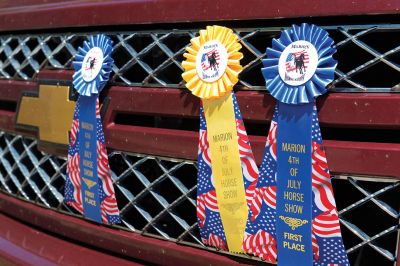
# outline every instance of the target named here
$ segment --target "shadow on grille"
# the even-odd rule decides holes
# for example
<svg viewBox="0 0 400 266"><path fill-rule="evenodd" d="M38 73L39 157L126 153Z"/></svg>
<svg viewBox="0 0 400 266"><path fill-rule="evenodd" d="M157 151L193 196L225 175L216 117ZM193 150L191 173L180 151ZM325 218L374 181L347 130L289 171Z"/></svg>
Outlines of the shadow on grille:
<svg viewBox="0 0 400 266"><path fill-rule="evenodd" d="M399 82L398 77L400 73L400 41L398 37L400 30L400 24L386 25L375 25L356 26L348 25L324 27L336 43L337 52L334 57L339 61L335 79L331 85L331 90L344 91L391 91ZM181 64L186 46L190 43L190 39L198 34L198 30L183 30L157 31L149 32L143 31L120 33L108 33L115 43L113 55L115 62L110 83L133 86L162 87L183 87L181 76L183 69ZM37 73L43 68L70 69L73 57L85 38L86 34L71 34L65 35L59 34L45 35L35 34L27 35L0 36L0 78L29 80L35 78ZM264 80L260 71L262 64L261 59L265 57L265 48L271 46L272 38L279 37L281 28L275 27L267 28L257 28L235 29L244 48L240 51L245 55L241 62L244 68L240 76L238 88L255 89L264 89Z"/></svg>
<svg viewBox="0 0 400 266"><path fill-rule="evenodd" d="M120 152L110 152L109 159L118 202L123 222L119 227L127 230L186 244L202 247L196 222L195 200L196 196L196 179L197 167L195 162L153 156L137 155ZM352 265L392 265L396 258L396 245L399 235L398 231L400 203L398 199L400 192L400 182L393 179L352 177L353 176L334 176L333 185L340 217L344 241ZM49 208L71 214L76 212L63 203L63 189L65 177L66 159L44 154L37 150L35 140L11 134L0 132L0 190L4 192Z"/></svg>

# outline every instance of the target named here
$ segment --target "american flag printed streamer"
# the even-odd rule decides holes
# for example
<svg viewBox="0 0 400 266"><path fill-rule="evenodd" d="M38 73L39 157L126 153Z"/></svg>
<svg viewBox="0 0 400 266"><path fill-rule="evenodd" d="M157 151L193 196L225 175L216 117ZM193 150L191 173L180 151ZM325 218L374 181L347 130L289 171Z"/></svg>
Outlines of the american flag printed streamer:
<svg viewBox="0 0 400 266"><path fill-rule="evenodd" d="M218 200L216 195L211 166L210 148L207 136L207 128L203 108L200 106L200 127L199 138L198 161L197 210L197 216L202 242L207 245L223 250L228 250L225 234L220 216L218 205ZM258 176L258 169L256 165L247 134L245 129L240 111L234 94L232 94L236 123L240 157L246 195L246 200L249 205L254 194Z"/></svg>
<svg viewBox="0 0 400 266"><path fill-rule="evenodd" d="M315 105L314 104L312 122L312 187L313 195L312 218L312 234L313 266L341 265L349 265L349 264L342 240L338 215L335 203L326 156L322 146L322 139ZM276 146L276 137L279 132L277 125L278 109L276 108L271 124L268 135L262 163L260 167L260 172L253 199L250 205L249 217L247 222L243 248L246 252L252 254L272 263L276 263L277 256L276 239L276 173L277 169Z"/></svg>
<svg viewBox="0 0 400 266"><path fill-rule="evenodd" d="M97 169L99 180L99 193L102 222L106 224L113 224L121 222L111 176L110 171L102 126L98 99L97 98L96 106L97 152L98 160ZM79 109L81 108L79 98L78 99L74 115L70 137L70 142L68 151L67 174L65 189L65 202L69 205L73 207L83 215L83 208L81 190L80 162L79 149L79 140L78 136L79 132Z"/></svg>

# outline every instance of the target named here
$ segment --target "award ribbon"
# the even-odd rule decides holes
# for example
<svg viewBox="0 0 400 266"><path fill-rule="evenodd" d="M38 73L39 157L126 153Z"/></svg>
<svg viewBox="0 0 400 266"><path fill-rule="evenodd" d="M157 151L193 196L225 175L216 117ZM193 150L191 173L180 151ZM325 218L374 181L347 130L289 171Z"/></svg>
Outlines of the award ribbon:
<svg viewBox="0 0 400 266"><path fill-rule="evenodd" d="M335 51L332 47L333 41L324 30L314 25L303 24L299 26L293 25L291 29L283 31L279 39L273 39L272 48L267 48L267 59L263 60L264 67L262 72L266 80L266 87L278 101L270 127L259 177L250 208L243 248L247 252L279 265L349 265L342 240L338 216L331 183L328 165L323 147L315 102L315 98L327 91L326 86L333 80L336 63L332 56Z"/></svg>
<svg viewBox="0 0 400 266"><path fill-rule="evenodd" d="M83 47L79 47L79 52L76 56L73 64L75 71L73 78L73 85L79 95L76 105L70 137L70 142L68 151L67 174L65 189L65 201L89 219L101 223L110 223L108 224L120 223L119 212L115 196L108 160L100 112L98 94L107 82L110 74L113 61L111 57L112 49L112 42L107 36L101 35L90 36L88 41L84 42Z"/></svg>
<svg viewBox="0 0 400 266"><path fill-rule="evenodd" d="M242 252L242 243L248 210L247 203L249 203L257 181L258 172L237 102L232 88L238 80L238 75L242 68L239 62L243 55L239 52L241 46L238 42L238 37L228 28L217 26L208 26L206 30L201 30L199 37L193 38L184 55L186 59L182 64L185 71L182 75L187 87L191 92L202 100L202 105L200 109L200 123L198 167L197 216L202 240L205 244L233 252Z"/></svg>

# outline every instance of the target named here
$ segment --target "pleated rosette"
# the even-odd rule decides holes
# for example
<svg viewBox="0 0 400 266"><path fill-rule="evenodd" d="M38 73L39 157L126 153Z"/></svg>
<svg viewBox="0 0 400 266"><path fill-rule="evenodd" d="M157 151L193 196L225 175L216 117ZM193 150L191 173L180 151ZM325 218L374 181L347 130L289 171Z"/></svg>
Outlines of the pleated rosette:
<svg viewBox="0 0 400 266"><path fill-rule="evenodd" d="M111 56L113 47L111 39L104 35L98 35L94 36L89 36L88 40L83 42L83 46L78 48L78 54L76 54L75 59L72 63L75 71L73 75L73 85L79 95L88 96L95 94L99 94L109 79L112 67L114 61Z"/></svg>
<svg viewBox="0 0 400 266"><path fill-rule="evenodd" d="M327 85L334 79L334 73L337 63L332 57L336 50L332 47L334 43L326 31L316 25L302 24L301 26L293 25L291 29L283 31L279 39L273 39L271 48L266 49L267 58L263 60L263 64L262 73L266 81L266 87L270 94L280 102L288 104L300 104L313 102L315 98L327 92ZM305 71L304 79L300 79L301 75L293 75L292 81L289 74L285 82L285 74L296 72L300 72L300 65ZM305 55L302 61L296 60L305 49L308 49L303 54ZM290 45L296 46L297 42L299 48L294 48L290 51ZM309 49L302 48L309 45ZM296 71L296 63L298 67Z"/></svg>
<svg viewBox="0 0 400 266"><path fill-rule="evenodd" d="M207 30L200 30L200 36L191 39L191 45L187 47L184 56L187 59L181 63L185 71L182 76L186 83L186 87L196 96L202 99L207 99L218 98L231 92L234 86L238 81L238 75L243 69L240 64L243 54L239 52L241 48L237 35L230 29L218 26L207 26ZM218 71L213 71L214 67L219 68ZM210 47L206 48L208 43ZM218 64L214 63L218 60Z"/></svg>

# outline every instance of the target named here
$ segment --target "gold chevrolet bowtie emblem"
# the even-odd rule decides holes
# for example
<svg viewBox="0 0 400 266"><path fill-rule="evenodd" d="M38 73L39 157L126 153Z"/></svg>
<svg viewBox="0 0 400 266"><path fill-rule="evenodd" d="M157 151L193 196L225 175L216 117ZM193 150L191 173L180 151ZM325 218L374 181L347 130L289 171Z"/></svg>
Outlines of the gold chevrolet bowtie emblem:
<svg viewBox="0 0 400 266"><path fill-rule="evenodd" d="M20 102L16 124L20 127L36 127L38 130L38 140L46 142L68 145L69 143L69 135L68 133L71 128L75 106L75 102L69 99L69 86L53 85L39 85L39 95L23 95Z"/></svg>

